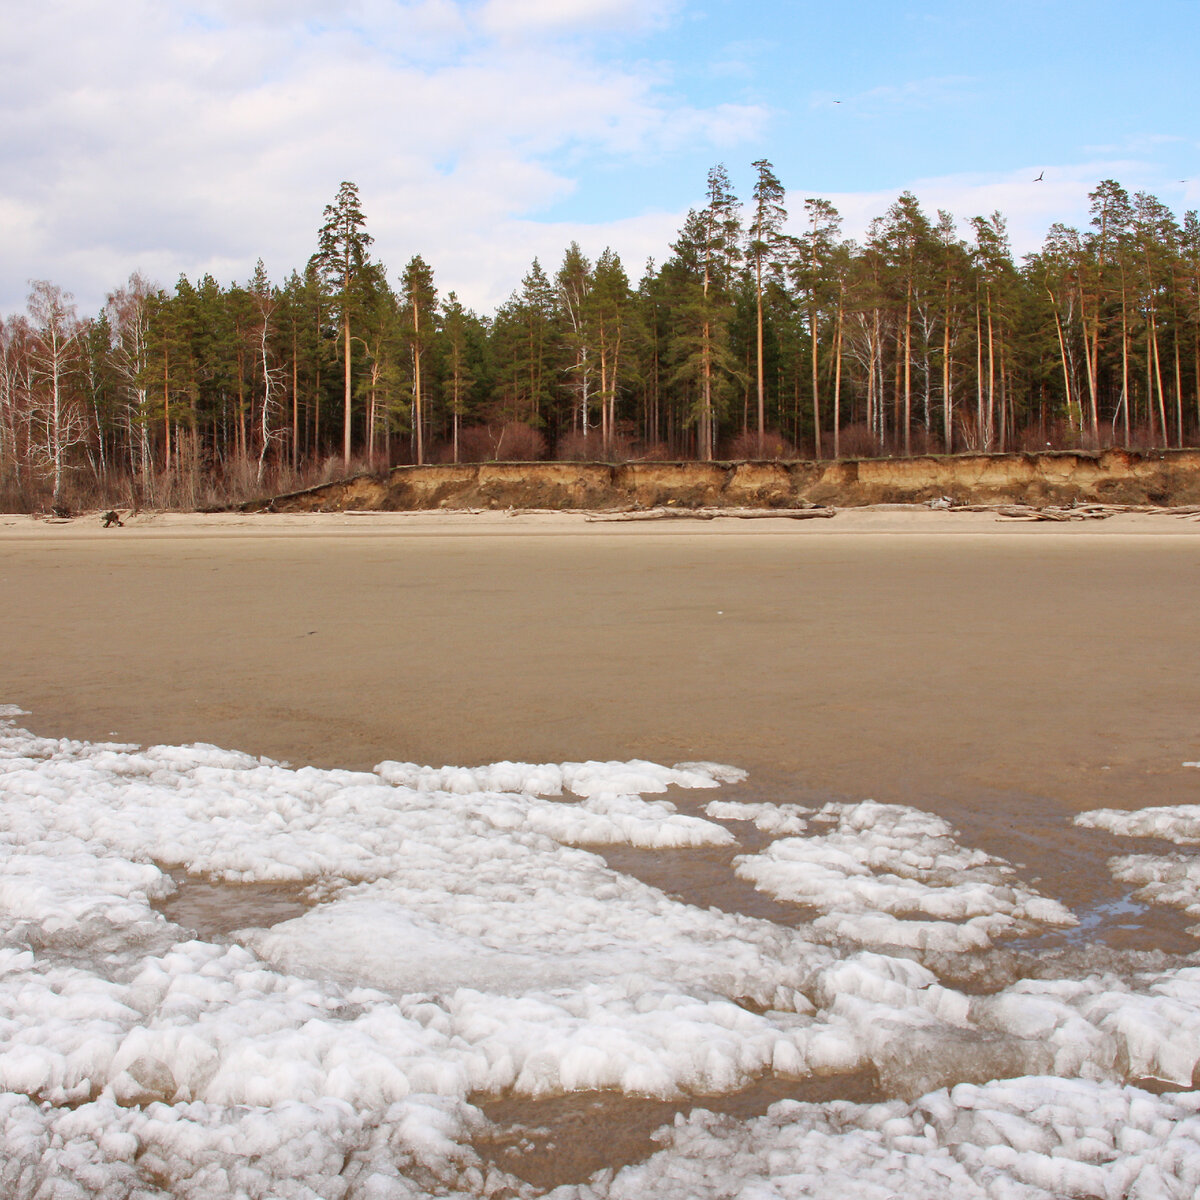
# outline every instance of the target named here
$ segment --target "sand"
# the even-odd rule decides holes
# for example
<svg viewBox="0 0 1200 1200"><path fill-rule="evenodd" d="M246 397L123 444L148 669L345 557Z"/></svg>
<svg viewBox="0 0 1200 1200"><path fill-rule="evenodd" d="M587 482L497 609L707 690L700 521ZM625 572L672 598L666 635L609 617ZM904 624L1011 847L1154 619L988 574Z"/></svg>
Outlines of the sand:
<svg viewBox="0 0 1200 1200"><path fill-rule="evenodd" d="M1068 524L1026 524L970 513L842 511L834 520L590 523L580 514L152 515L106 531L95 516L60 524L0 516L0 603L5 630L1 700L31 711L24 723L39 733L148 742L205 741L299 763L366 768L386 758L435 764L586 759L719 760L749 769L754 794L782 800L873 799L925 806L953 818L975 843L1005 856L1046 852L1045 822L1060 836L1074 810L1196 801L1198 777L1182 763L1200 758L1200 522L1147 514Z"/></svg>

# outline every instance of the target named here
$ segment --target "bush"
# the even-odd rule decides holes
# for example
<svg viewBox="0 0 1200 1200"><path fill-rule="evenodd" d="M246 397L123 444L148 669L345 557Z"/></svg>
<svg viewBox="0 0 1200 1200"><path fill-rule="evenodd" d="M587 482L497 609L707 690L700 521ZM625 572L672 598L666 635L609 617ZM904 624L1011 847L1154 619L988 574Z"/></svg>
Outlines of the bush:
<svg viewBox="0 0 1200 1200"><path fill-rule="evenodd" d="M537 461L545 458L547 447L546 438L541 432L532 426L523 422L508 422L501 428L494 451L494 458L498 461Z"/></svg>
<svg viewBox="0 0 1200 1200"><path fill-rule="evenodd" d="M880 457L881 451L877 438L865 422L844 427L839 433L839 453L842 458L865 458Z"/></svg>
<svg viewBox="0 0 1200 1200"><path fill-rule="evenodd" d="M560 437L557 444L555 457L562 461L579 461L621 463L639 457L633 440L626 431L620 430L610 437L608 447L604 445L600 429L591 429L586 436L581 431L572 431Z"/></svg>
<svg viewBox="0 0 1200 1200"><path fill-rule="evenodd" d="M777 430L764 430L761 455L759 451L759 443L757 430L743 430L734 436L728 444L726 457L736 460L769 460L792 459L797 457L796 449Z"/></svg>
<svg viewBox="0 0 1200 1200"><path fill-rule="evenodd" d="M459 461L464 462L509 461L538 461L546 456L546 439L540 431L525 422L507 422L499 425L484 425L472 426L462 429L459 436Z"/></svg>

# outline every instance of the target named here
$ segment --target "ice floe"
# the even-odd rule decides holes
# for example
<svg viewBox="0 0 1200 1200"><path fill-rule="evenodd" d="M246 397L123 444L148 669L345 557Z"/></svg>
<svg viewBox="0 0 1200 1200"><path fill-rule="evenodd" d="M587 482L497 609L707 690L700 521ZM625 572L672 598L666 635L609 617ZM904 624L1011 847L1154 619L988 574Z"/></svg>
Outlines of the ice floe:
<svg viewBox="0 0 1200 1200"><path fill-rule="evenodd" d="M1200 859L1175 855L1130 855L1114 857L1108 861L1113 877L1136 888L1135 898L1146 903L1164 904L1182 909L1190 916L1200 919ZM1195 936L1200 936L1200 924L1188 930Z"/></svg>
<svg viewBox="0 0 1200 1200"><path fill-rule="evenodd" d="M1145 903L1160 904L1180 908L1190 916L1200 918L1200 858L1184 853L1119 855L1109 859L1109 867L1115 879L1135 887L1134 898ZM1102 829L1121 836L1162 839L1183 847L1200 845L1200 805L1178 805L1129 810L1101 809L1079 814L1074 820L1081 827ZM1195 936L1200 936L1200 924L1188 930Z"/></svg>
<svg viewBox="0 0 1200 1200"><path fill-rule="evenodd" d="M699 1111L660 1135L665 1147L649 1160L586 1186L556 1189L554 1200L706 1200L735 1196L750 1200L803 1200L852 1195L862 1200L893 1200L897 1195L932 1200L1023 1200L1071 1197L1140 1200L1192 1200L1200 1190L1200 1096L1155 1096L1134 1088L1034 1077L937 1091L912 1104L896 1102L875 1105L778 1103L762 1118L744 1122Z"/></svg>
<svg viewBox="0 0 1200 1200"><path fill-rule="evenodd" d="M813 927L823 935L850 943L940 951L977 951L989 948L998 936L1041 926L1070 926L1077 920L1062 904L1020 884L1010 865L981 851L962 848L949 824L937 816L904 806L869 802L825 805L812 819L828 830L803 837L785 837L758 854L737 858L736 873L774 897L821 911Z"/></svg>
<svg viewBox="0 0 1200 1200"><path fill-rule="evenodd" d="M1075 824L1082 827L1101 829L1123 836L1150 837L1168 840L1181 845L1200 845L1200 805L1178 805L1174 806L1151 807L1135 810L1097 809L1076 815Z"/></svg>
<svg viewBox="0 0 1200 1200"><path fill-rule="evenodd" d="M716 820L731 821L750 821L759 831L775 836L795 835L804 833L808 827L808 819L815 810L795 804L750 803L725 800L709 802L705 807L706 815Z"/></svg>
<svg viewBox="0 0 1200 1200"><path fill-rule="evenodd" d="M1198 1170L1193 1097L1154 1097L1118 1085L1148 1078L1191 1087L1200 1057L1200 968L1020 981L991 996L948 988L920 958L926 950L975 951L1009 930L1070 919L1061 905L1026 886L1007 863L961 845L945 821L914 809L869 803L810 810L716 800L692 818L663 795L669 788L712 789L743 776L719 764L577 763L429 769L387 762L372 773L295 768L210 746L142 747L40 738L14 726L11 708L0 733L0 1194L15 1197L313 1197L367 1200L520 1194L529 1189L479 1160L469 1144L484 1120L472 1096L602 1091L675 1099L733 1092L768 1074L790 1078L871 1072L894 1100L883 1106L779 1106L759 1121L682 1119L661 1154L578 1195L830 1195L839 1170L870 1186L935 1197L943 1185L965 1196L1185 1195ZM780 840L737 865L757 885L817 911L797 928L684 903L611 868L586 846L731 847L740 820ZM303 916L212 943L166 920L155 907L177 887L169 871L233 883L291 880L314 904ZM825 1191L803 1190L824 1170Z"/></svg>

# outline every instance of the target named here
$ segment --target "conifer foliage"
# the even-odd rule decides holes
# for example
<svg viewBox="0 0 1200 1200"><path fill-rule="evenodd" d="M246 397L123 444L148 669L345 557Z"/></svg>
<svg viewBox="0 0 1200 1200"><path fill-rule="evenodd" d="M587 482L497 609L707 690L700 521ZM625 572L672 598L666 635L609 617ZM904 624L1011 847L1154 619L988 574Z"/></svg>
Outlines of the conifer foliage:
<svg viewBox="0 0 1200 1200"><path fill-rule="evenodd" d="M1041 250L1015 262L1003 215L928 215L912 193L903 193L857 243L842 237L840 214L825 199L800 198L789 223L786 189L763 158L746 205L739 202L724 165L714 166L662 263L648 262L636 282L611 247L591 258L572 242L555 269L534 260L510 297L492 315L475 314L435 284L435 268L417 253L397 275L373 259L364 206L354 183L343 182L317 229L312 259L277 285L261 261L244 284L182 277L168 290L133 274L93 319L81 318L67 293L43 280L32 285L26 314L0 322L0 508L19 511L90 503L194 507L318 481L334 473L400 464L543 456L588 459L902 455L1047 448L1180 447L1200 437L1200 215L1188 211L1181 222L1156 198L1105 179L1093 190L1088 228L1050 227Z"/></svg>

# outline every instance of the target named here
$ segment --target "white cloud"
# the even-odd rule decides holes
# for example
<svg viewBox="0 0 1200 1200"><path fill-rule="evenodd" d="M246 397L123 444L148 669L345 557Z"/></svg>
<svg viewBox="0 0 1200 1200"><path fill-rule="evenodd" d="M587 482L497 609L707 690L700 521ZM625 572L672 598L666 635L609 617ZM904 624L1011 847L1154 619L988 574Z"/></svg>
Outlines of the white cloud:
<svg viewBox="0 0 1200 1200"><path fill-rule="evenodd" d="M820 197L833 203L843 218L843 235L862 242L873 218L882 217L903 190L913 192L930 221L936 221L939 208L948 211L956 218L961 236L971 241L970 218L999 211L1005 218L1015 259L1040 249L1051 224L1058 221L1085 227L1089 219L1089 194L1104 178L1137 178L1145 174L1145 164L1130 160L1108 160L1058 166L1033 166L1000 175L965 174L914 179L895 189L848 193L820 193ZM803 211L803 196L793 193L788 197L793 224L798 224ZM1036 176L1044 172L1044 180L1035 183Z"/></svg>
<svg viewBox="0 0 1200 1200"><path fill-rule="evenodd" d="M0 111L6 132L0 183L0 213L10 217L0 251L0 311L22 307L28 277L50 278L76 293L84 311L93 311L135 268L169 287L180 272L246 279L260 255L276 278L302 266L314 248L322 211L344 178L358 182L379 256L394 269L419 251L468 302L489 307L509 292L516 276L499 277L499 265L528 260L537 228L530 219L574 190L571 162L588 158L643 159L679 145L727 146L760 126L765 114L751 107L722 105L700 110L669 96L652 66L625 66L581 42L494 38L489 31L531 25L566 33L603 25L621 29L664 19L673 5L622 0L490 0L482 7L437 0L403 3L392 0L201 0L172 4L141 0L101 7L84 0L58 0L45 7L14 6L0 17ZM510 248L503 241L520 236L527 244Z"/></svg>
<svg viewBox="0 0 1200 1200"><path fill-rule="evenodd" d="M652 28L662 23L679 5L673 0L485 0L480 10L480 19L485 28L504 35L585 30L620 32L632 29Z"/></svg>

